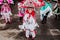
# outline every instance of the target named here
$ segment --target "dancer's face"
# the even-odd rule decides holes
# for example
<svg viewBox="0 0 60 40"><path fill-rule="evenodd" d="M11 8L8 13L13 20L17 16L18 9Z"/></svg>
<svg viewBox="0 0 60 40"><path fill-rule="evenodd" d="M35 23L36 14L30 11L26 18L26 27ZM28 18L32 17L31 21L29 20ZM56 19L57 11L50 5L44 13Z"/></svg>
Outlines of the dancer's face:
<svg viewBox="0 0 60 40"><path fill-rule="evenodd" d="M9 4L5 3L3 4L7 6Z"/></svg>
<svg viewBox="0 0 60 40"><path fill-rule="evenodd" d="M31 13L33 9L32 8L28 8L29 13Z"/></svg>

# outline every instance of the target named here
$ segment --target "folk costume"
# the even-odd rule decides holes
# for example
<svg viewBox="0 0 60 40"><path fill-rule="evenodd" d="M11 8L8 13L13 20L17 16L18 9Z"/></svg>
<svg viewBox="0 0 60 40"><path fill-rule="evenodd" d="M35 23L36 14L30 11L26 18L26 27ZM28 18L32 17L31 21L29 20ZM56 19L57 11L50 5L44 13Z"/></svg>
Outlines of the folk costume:
<svg viewBox="0 0 60 40"><path fill-rule="evenodd" d="M27 9L25 15L23 19L24 19L24 24L23 22L25 32L27 33L25 33L27 38L28 40L30 35L32 36L32 39L34 39L36 35L36 27L39 27L37 23L35 18L35 14L34 10L31 11L30 9L30 13Z"/></svg>
<svg viewBox="0 0 60 40"><path fill-rule="evenodd" d="M47 19L47 17L49 17L53 15L52 12L52 4L49 2L45 2L45 6L42 6L40 9L40 16L41 22L45 23L44 22L46 23Z"/></svg>
<svg viewBox="0 0 60 40"><path fill-rule="evenodd" d="M54 2L56 3L54 7L53 11L55 15L55 19L59 18L58 17L59 14L60 16L60 5L59 7L60 2Z"/></svg>
<svg viewBox="0 0 60 40"><path fill-rule="evenodd" d="M1 7L1 14L3 19L5 19L6 24L7 22L11 22L11 15L12 17L11 9L7 3L4 3Z"/></svg>

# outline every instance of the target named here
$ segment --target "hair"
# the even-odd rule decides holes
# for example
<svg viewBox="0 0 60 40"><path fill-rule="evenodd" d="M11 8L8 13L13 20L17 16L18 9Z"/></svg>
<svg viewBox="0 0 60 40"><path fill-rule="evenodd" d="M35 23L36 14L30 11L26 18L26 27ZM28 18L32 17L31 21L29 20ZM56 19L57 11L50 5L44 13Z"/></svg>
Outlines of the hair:
<svg viewBox="0 0 60 40"><path fill-rule="evenodd" d="M7 3L7 0L3 0L3 3Z"/></svg>
<svg viewBox="0 0 60 40"><path fill-rule="evenodd" d="M18 2L21 2L25 0L23 0L18 0Z"/></svg>
<svg viewBox="0 0 60 40"><path fill-rule="evenodd" d="M57 1L53 1L56 3L57 3Z"/></svg>
<svg viewBox="0 0 60 40"><path fill-rule="evenodd" d="M28 7L26 8L31 8L31 9L35 7Z"/></svg>
<svg viewBox="0 0 60 40"><path fill-rule="evenodd" d="M34 18L35 16L35 12L36 11L32 10L31 14ZM29 12L30 11L26 10L26 13L29 14Z"/></svg>
<svg viewBox="0 0 60 40"><path fill-rule="evenodd" d="M60 0L58 0L58 3L60 3Z"/></svg>
<svg viewBox="0 0 60 40"><path fill-rule="evenodd" d="M48 1L52 1L50 0L45 0Z"/></svg>

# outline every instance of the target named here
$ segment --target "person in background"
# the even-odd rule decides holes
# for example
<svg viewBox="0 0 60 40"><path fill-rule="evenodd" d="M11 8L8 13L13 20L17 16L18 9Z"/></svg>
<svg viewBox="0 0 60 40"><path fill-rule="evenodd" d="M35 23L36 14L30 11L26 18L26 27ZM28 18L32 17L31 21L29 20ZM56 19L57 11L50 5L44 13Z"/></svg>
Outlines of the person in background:
<svg viewBox="0 0 60 40"><path fill-rule="evenodd" d="M7 2L4 2L2 6L1 7L1 13L2 17L5 21L5 23L9 23L7 22L11 23L11 15L12 17L11 9L8 4Z"/></svg>
<svg viewBox="0 0 60 40"><path fill-rule="evenodd" d="M43 24L46 23L48 17L51 17L53 15L52 12L52 3L51 5L50 0L46 0L45 2L45 6L42 6L40 9L40 17L41 21Z"/></svg>
<svg viewBox="0 0 60 40"><path fill-rule="evenodd" d="M60 14L60 1L59 0L54 3L56 3L53 9L54 12L53 12L55 15L55 19L58 19L58 17Z"/></svg>
<svg viewBox="0 0 60 40"><path fill-rule="evenodd" d="M23 24L23 19L25 11L25 8L24 8L20 6L24 4L20 2L22 2L23 1L19 1L18 4L18 14L19 22L18 20L19 25L18 26L21 31L23 31L24 27Z"/></svg>

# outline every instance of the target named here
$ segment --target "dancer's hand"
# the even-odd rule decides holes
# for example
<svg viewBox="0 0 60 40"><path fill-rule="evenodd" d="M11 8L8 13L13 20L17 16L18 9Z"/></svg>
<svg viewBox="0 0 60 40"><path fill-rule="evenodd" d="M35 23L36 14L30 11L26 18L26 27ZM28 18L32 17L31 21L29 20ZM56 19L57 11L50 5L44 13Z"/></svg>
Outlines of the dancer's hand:
<svg viewBox="0 0 60 40"><path fill-rule="evenodd" d="M39 24L37 27L39 28Z"/></svg>

